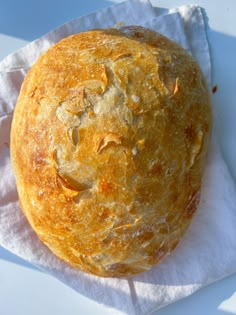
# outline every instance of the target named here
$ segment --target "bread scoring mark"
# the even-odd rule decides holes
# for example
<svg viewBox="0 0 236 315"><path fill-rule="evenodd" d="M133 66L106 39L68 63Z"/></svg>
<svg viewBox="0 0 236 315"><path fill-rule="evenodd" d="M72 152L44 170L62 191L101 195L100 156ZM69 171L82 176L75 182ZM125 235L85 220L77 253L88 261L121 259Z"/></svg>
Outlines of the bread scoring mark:
<svg viewBox="0 0 236 315"><path fill-rule="evenodd" d="M75 76L77 80L77 87L82 87L80 88L86 87L91 93L95 93L96 94L101 95L106 91L108 83L108 79L107 77L105 65L102 63L98 63L89 61L88 64L84 64L82 70L78 72L78 69L74 70L76 72Z"/></svg>
<svg viewBox="0 0 236 315"><path fill-rule="evenodd" d="M68 94L69 94L69 98L68 98L62 102L64 109L65 110L70 113L76 115L85 110L85 109L88 105L85 96L85 89L82 87L78 87L80 88L73 88L69 89Z"/></svg>
<svg viewBox="0 0 236 315"><path fill-rule="evenodd" d="M195 160L201 151L201 149L203 145L203 141L204 135L203 137L203 132L201 129L197 131L194 130L192 126L192 125L187 126L184 131L187 140L190 145L191 149L189 164L190 169L194 164Z"/></svg>
<svg viewBox="0 0 236 315"><path fill-rule="evenodd" d="M174 95L179 92L179 78L177 77L175 81L175 85L174 89L173 94Z"/></svg>
<svg viewBox="0 0 236 315"><path fill-rule="evenodd" d="M44 86L34 86L33 90L31 90L28 92L30 97L34 99L38 105L41 105L41 103L44 98L45 93L45 89Z"/></svg>
<svg viewBox="0 0 236 315"><path fill-rule="evenodd" d="M186 205L184 209L184 216L188 219L190 220L194 214L197 209L200 199L200 188L197 188L192 194L187 201Z"/></svg>
<svg viewBox="0 0 236 315"><path fill-rule="evenodd" d="M59 120L66 126L71 127L78 127L80 124L80 120L78 115L74 114L71 113L67 111L62 102L62 104L57 107L56 111L56 115Z"/></svg>
<svg viewBox="0 0 236 315"><path fill-rule="evenodd" d="M124 120L128 127L129 126L132 124L132 123L134 119L132 118L134 118L131 110L127 107L126 107L124 111Z"/></svg>
<svg viewBox="0 0 236 315"><path fill-rule="evenodd" d="M72 97L60 103L56 110L56 115L59 120L67 127L67 134L68 138L73 145L77 146L79 142L79 127L83 122L87 118L94 118L96 113L92 110L93 106L91 100L87 97L87 93L85 88L74 88L70 89L69 93Z"/></svg>
<svg viewBox="0 0 236 315"><path fill-rule="evenodd" d="M86 191L92 189L93 185L91 183L85 182L80 182L72 178L66 174L61 174L57 173L56 176L57 185L62 188L65 195L69 197L77 197L81 192Z"/></svg>
<svg viewBox="0 0 236 315"><path fill-rule="evenodd" d="M85 85L88 90L91 90L91 92L95 93L100 95L104 93L106 89L106 85L102 84L102 82L98 80L92 79L82 82L83 87ZM92 75L91 75L92 77L94 76Z"/></svg>
<svg viewBox="0 0 236 315"><path fill-rule="evenodd" d="M58 164L57 149L54 148L51 152L51 156L53 163L54 167L57 167L58 165Z"/></svg>
<svg viewBox="0 0 236 315"><path fill-rule="evenodd" d="M192 167L192 164L193 166L195 160L201 151L203 144L203 136L204 138L202 130L199 130L196 136L192 149L192 154L190 162L190 167Z"/></svg>
<svg viewBox="0 0 236 315"><path fill-rule="evenodd" d="M122 59L129 58L133 58L133 54L131 53L122 53L115 55L115 57L113 59L113 61L116 61Z"/></svg>
<svg viewBox="0 0 236 315"><path fill-rule="evenodd" d="M117 145L121 144L121 138L116 134L109 132L108 132L104 134L95 134L94 141L94 149L96 153L100 154L102 150L109 146L109 145L113 144Z"/></svg>
<svg viewBox="0 0 236 315"><path fill-rule="evenodd" d="M72 128L74 127L71 127L67 129L67 134L70 141L74 146L77 146L79 142L79 135L78 128L76 127Z"/></svg>
<svg viewBox="0 0 236 315"><path fill-rule="evenodd" d="M56 186L62 190L62 194L60 194L60 200L66 201L66 198L72 198L76 204L80 203L82 199L85 199L91 197L91 192L94 186L94 183L92 179L91 169L85 165L83 168L87 170L85 176L81 175L79 179L78 174L81 167L80 163L73 160L68 160L65 152L62 146L58 146L56 150L55 148L52 153L52 158L55 163L54 168L55 166L56 172Z"/></svg>
<svg viewBox="0 0 236 315"><path fill-rule="evenodd" d="M79 205L81 202L82 201L88 199L90 199L92 196L92 188L90 189L84 190L79 192L79 194L75 196L74 200L75 204Z"/></svg>
<svg viewBox="0 0 236 315"><path fill-rule="evenodd" d="M170 70L167 68L171 67L171 64L166 64L168 65L160 65L158 69L159 76L161 85L165 92L165 94L172 96L176 94L179 90L179 78L175 78L167 75L166 73L169 73Z"/></svg>

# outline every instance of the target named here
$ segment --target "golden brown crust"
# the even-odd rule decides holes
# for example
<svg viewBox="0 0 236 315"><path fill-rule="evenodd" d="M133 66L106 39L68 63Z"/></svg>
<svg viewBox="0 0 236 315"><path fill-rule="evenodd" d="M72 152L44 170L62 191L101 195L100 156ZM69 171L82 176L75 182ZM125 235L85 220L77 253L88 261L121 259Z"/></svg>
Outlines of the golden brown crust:
<svg viewBox="0 0 236 315"><path fill-rule="evenodd" d="M121 29L96 30L70 36L59 42L42 55L26 76L15 110L11 134L11 157L16 176L19 196L24 213L41 240L60 258L75 268L101 276L127 276L148 270L168 253L174 249L185 232L198 205L203 167L211 125L211 112L208 92L202 75L195 61L180 47L158 33L139 27L126 27Z"/></svg>

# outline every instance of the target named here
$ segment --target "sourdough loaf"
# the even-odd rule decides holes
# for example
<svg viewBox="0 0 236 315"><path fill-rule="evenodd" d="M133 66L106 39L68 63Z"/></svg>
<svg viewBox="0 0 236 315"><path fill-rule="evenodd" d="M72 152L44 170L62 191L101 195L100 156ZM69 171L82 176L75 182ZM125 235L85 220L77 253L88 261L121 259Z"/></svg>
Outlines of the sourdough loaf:
<svg viewBox="0 0 236 315"><path fill-rule="evenodd" d="M186 231L198 206L204 165L211 125L211 110L208 90L202 74L197 64L190 55L175 43L155 32L141 27L131 26L118 29L94 30L70 36L53 46L39 58L24 80L15 109L11 133L11 157L16 179L20 204L30 224L44 244L57 256L70 265L86 272L107 277L129 276L148 270L174 249Z"/></svg>

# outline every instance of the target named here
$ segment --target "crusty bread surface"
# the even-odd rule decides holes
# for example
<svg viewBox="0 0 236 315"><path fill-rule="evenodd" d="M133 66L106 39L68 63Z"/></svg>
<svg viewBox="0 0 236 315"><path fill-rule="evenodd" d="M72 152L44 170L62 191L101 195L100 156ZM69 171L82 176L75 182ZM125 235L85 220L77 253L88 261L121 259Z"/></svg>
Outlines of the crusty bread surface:
<svg viewBox="0 0 236 315"><path fill-rule="evenodd" d="M43 54L28 73L23 83L15 109L11 133L11 159L16 178L20 204L30 224L44 244L57 256L69 265L86 272L105 277L126 277L148 270L174 249L182 238L190 223L198 205L205 159L211 126L211 108L208 90L200 69L191 56L176 44L160 34L141 27L131 26L118 29L94 30L70 36L60 41Z"/></svg>

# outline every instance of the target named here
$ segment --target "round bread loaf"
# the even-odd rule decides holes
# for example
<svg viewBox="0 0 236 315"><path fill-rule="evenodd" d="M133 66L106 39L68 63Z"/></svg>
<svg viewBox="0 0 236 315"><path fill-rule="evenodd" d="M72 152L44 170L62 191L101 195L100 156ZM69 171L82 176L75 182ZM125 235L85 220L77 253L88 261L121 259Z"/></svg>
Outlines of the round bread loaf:
<svg viewBox="0 0 236 315"><path fill-rule="evenodd" d="M176 247L190 223L199 201L201 182L211 124L211 110L208 90L200 69L191 56L175 43L153 31L135 26L118 29L95 30L70 36L59 42L42 55L26 76L15 109L11 133L11 156L16 178L20 204L29 222L41 240L61 259L70 265L86 272L107 277L129 276L148 270Z"/></svg>

